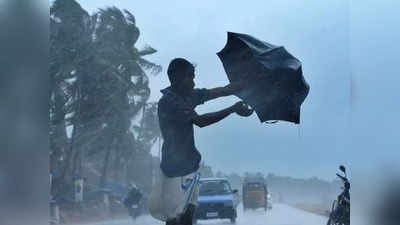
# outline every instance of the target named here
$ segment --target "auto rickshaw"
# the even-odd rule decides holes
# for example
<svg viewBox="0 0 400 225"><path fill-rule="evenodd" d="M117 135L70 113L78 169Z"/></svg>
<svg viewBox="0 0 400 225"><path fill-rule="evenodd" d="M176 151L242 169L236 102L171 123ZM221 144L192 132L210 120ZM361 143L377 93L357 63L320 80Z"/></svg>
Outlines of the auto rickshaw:
<svg viewBox="0 0 400 225"><path fill-rule="evenodd" d="M267 201L268 203L267 198L268 193L266 184L264 178L250 178L248 177L244 179L242 190L243 206L243 210L245 211L248 209L254 209L263 208L266 212L268 208Z"/></svg>

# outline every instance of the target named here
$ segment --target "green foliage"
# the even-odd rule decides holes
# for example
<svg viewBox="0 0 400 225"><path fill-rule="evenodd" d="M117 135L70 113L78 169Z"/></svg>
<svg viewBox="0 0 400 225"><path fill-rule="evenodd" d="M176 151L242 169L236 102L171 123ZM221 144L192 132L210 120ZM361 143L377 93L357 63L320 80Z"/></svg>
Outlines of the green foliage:
<svg viewBox="0 0 400 225"><path fill-rule="evenodd" d="M157 53L154 48L147 46L139 51L135 46L140 35L139 29L136 25L135 17L127 10L122 11L114 7L102 9L90 16L75 0L55 0L50 9L50 66L49 70L51 83L50 98L50 139L53 170L58 170L61 174L79 175L82 171L82 164L98 154L104 154L103 169L103 176L106 177L109 163L113 162L115 169L122 168L137 151L149 151L156 138L160 138L157 121L154 111L154 105L150 104L146 109L143 118L145 126L138 139L133 132L131 121L137 116L146 105L150 94L149 81L146 72L158 74L162 67L143 58L143 56ZM72 133L70 138L66 131L67 127Z"/></svg>

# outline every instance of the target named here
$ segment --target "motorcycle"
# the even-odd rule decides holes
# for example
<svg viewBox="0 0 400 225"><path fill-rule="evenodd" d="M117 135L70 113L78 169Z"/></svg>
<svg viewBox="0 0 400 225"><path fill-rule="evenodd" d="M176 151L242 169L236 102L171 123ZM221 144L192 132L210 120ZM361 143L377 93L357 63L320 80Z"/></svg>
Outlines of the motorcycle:
<svg viewBox="0 0 400 225"><path fill-rule="evenodd" d="M133 220L137 220L136 219L140 214L142 202L141 201L135 204L133 204L128 208L128 212L130 216Z"/></svg>
<svg viewBox="0 0 400 225"><path fill-rule="evenodd" d="M337 173L335 174L340 178L344 185L342 188L343 190L342 192L334 202L333 201L332 207L327 224L328 225L350 225L350 191L349 193L350 187L350 183L347 177L346 170L346 169L342 164L339 168L344 174L344 176L341 175Z"/></svg>
<svg viewBox="0 0 400 225"><path fill-rule="evenodd" d="M144 202L142 200L143 195L139 189L135 187L132 187L132 188L129 192L126 197L123 201L123 203L127 209L128 211L128 213L132 218L134 220L139 216L143 207Z"/></svg>

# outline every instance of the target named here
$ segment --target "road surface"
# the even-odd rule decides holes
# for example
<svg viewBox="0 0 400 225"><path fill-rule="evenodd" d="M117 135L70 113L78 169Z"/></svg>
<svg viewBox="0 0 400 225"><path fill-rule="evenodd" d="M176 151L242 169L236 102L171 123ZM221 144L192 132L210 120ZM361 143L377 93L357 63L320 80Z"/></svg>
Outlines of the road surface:
<svg viewBox="0 0 400 225"><path fill-rule="evenodd" d="M240 206L238 209L238 217L235 225L326 225L327 218L322 216L317 215L299 210L286 205L278 204L274 204L273 209L266 212L262 209L255 211L249 211L244 213ZM118 220L99 223L94 223L89 225L163 225L165 224L154 219L150 216L142 216L138 217L136 221L130 220ZM229 220L200 220L197 225L228 225L230 224Z"/></svg>

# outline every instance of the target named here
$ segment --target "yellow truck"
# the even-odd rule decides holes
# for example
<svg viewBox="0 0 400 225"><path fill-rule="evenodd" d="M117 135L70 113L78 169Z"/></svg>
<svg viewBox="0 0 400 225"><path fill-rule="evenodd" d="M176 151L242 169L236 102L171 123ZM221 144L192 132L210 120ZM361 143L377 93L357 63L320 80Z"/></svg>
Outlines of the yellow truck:
<svg viewBox="0 0 400 225"><path fill-rule="evenodd" d="M254 209L263 208L266 212L268 208L268 203L267 198L268 192L266 183L263 177L246 177L243 182L242 190L243 210L245 211L249 209Z"/></svg>

